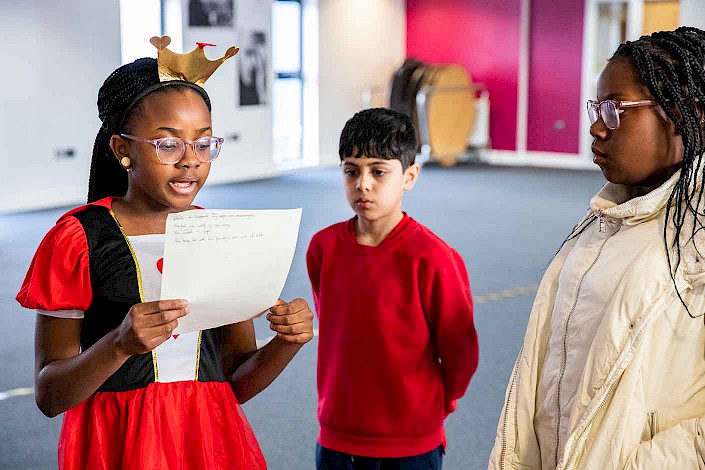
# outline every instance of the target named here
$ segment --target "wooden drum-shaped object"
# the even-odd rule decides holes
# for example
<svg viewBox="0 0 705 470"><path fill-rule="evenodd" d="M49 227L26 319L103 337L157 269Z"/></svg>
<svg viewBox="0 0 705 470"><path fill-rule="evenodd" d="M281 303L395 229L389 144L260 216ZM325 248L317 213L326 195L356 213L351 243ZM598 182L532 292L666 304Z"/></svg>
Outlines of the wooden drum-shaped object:
<svg viewBox="0 0 705 470"><path fill-rule="evenodd" d="M475 94L470 76L462 66L456 65L434 65L434 73L428 75L428 80L425 84L430 86L431 90L426 104L427 110L429 140L432 158L443 165L454 165L466 151L469 139L475 124L476 111Z"/></svg>

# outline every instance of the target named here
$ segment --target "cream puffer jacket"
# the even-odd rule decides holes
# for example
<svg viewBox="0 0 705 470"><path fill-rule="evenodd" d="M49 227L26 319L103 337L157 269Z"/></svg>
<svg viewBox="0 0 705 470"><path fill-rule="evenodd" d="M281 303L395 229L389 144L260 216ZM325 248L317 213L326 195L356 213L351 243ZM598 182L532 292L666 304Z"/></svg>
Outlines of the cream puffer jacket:
<svg viewBox="0 0 705 470"><path fill-rule="evenodd" d="M597 196L619 204L606 210L591 210L549 265L540 285L531 313L524 341L510 378L489 464L489 469L541 469L541 455L534 427L537 387L547 355L554 305L575 309L578 300L605 312L590 348L571 411L565 447L558 457L557 469L705 469L705 230L692 237L692 221L683 228L681 236L681 262L675 274L677 293L670 275L663 238L666 206L678 173L662 186L644 196L628 200L623 187L608 183ZM570 250L578 250L585 270L569 289L560 288L571 299L556 299L561 270ZM591 276L611 285L607 298L580 295L581 284ZM688 314L678 297L678 292L690 309ZM671 241L674 235L669 222L668 235ZM570 311L562 315L570 319Z"/></svg>

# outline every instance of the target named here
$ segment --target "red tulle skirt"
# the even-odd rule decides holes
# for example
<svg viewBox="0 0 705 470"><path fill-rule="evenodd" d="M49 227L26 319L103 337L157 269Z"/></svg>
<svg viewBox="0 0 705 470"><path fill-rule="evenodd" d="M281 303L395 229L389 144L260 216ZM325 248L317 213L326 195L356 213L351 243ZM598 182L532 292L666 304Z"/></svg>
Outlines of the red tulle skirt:
<svg viewBox="0 0 705 470"><path fill-rule="evenodd" d="M144 388L126 392L98 392L76 407L65 413L58 449L59 470L117 470L148 469L152 470L229 469L257 470L266 469L266 464L252 430L228 383L185 381L170 383L153 383Z"/></svg>

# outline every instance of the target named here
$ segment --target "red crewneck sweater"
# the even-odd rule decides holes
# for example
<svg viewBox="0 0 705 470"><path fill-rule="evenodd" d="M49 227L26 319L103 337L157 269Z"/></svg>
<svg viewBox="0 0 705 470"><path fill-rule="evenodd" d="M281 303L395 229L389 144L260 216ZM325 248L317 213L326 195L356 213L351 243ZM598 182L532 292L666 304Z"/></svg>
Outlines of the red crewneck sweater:
<svg viewBox="0 0 705 470"><path fill-rule="evenodd" d="M406 215L395 229L376 247L359 245L356 240L354 219L328 227L314 235L308 250L307 262L319 324L318 369L318 415L320 426L319 442L324 447L349 454L373 457L404 457L425 453L445 443L443 420L455 407L455 401L464 394L478 363L478 347L469 282L463 260L458 253L428 229Z"/></svg>

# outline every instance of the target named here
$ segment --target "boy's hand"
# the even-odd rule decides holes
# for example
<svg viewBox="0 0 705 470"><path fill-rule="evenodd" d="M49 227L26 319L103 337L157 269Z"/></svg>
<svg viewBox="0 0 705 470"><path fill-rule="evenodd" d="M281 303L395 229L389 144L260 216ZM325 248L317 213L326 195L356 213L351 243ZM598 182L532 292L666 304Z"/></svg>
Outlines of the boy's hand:
<svg viewBox="0 0 705 470"><path fill-rule="evenodd" d="M274 306L270 308L270 312L267 316L267 320L270 321L270 329L276 332L279 338L290 343L303 344L311 340L313 336L313 313L305 300L299 298L287 303L280 299L277 302Z"/></svg>

